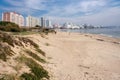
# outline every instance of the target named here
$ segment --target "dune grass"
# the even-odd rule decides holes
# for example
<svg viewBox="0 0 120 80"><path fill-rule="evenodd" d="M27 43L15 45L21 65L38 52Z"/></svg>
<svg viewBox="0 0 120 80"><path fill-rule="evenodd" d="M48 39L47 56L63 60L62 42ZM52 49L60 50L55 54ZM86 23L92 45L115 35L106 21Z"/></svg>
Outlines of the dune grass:
<svg viewBox="0 0 120 80"><path fill-rule="evenodd" d="M42 62L43 63L47 62L46 61L38 56L37 54L32 52L33 51L27 50L24 51L30 56L38 61Z"/></svg>
<svg viewBox="0 0 120 80"><path fill-rule="evenodd" d="M9 74L5 74L1 76L3 77L0 78L0 80L17 80L15 79L20 80L18 79L17 78L14 74L11 74L7 75Z"/></svg>
<svg viewBox="0 0 120 80"><path fill-rule="evenodd" d="M30 69L31 73L24 73L20 76L22 79L23 80L42 80L44 78L49 79L50 76L49 75L47 71L40 65L32 59L30 58L24 57L26 56L21 56L18 60L21 62L25 63Z"/></svg>
<svg viewBox="0 0 120 80"><path fill-rule="evenodd" d="M14 35L26 35L37 34L37 32L29 31L26 31L22 32L16 32L12 34Z"/></svg>
<svg viewBox="0 0 120 80"><path fill-rule="evenodd" d="M46 53L40 49L38 48L36 48L36 51L41 54L41 55L46 56Z"/></svg>
<svg viewBox="0 0 120 80"><path fill-rule="evenodd" d="M11 56L15 53L11 50L10 46L3 44L0 42L0 59L4 61L7 61L8 56Z"/></svg>
<svg viewBox="0 0 120 80"><path fill-rule="evenodd" d="M25 43L25 44L30 43L30 45L34 46L35 48L39 48L39 47L36 43L29 39L24 37L19 37L19 40Z"/></svg>

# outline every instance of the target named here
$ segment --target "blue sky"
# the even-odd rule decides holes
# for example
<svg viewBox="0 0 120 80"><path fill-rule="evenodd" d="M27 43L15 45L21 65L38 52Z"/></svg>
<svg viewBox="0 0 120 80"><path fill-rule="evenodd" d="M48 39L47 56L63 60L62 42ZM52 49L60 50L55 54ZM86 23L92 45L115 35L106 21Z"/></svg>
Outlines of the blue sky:
<svg viewBox="0 0 120 80"><path fill-rule="evenodd" d="M72 22L78 24L83 24L85 23L95 25L105 25L103 26L115 25L120 26L120 0L0 0L0 14L2 14L2 12L10 11L14 11L19 13L25 16L30 15L37 17L45 16L46 17L51 19L53 23L57 23Z"/></svg>

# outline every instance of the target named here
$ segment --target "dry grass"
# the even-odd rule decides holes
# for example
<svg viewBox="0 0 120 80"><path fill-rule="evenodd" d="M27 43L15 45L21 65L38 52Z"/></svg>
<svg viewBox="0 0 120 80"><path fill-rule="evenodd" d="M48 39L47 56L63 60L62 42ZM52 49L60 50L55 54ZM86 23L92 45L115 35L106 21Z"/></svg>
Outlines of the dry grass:
<svg viewBox="0 0 120 80"><path fill-rule="evenodd" d="M27 38L23 37L19 37L19 40L25 43L26 45L28 43L36 48L39 48L39 46L31 40Z"/></svg>
<svg viewBox="0 0 120 80"><path fill-rule="evenodd" d="M7 61L8 56L12 56L14 52L11 50L10 46L4 44L0 42L0 59L4 61Z"/></svg>
<svg viewBox="0 0 120 80"><path fill-rule="evenodd" d="M11 35L6 33L0 32L0 41L5 42L14 47L14 45L23 46L21 42L15 39L15 37Z"/></svg>
<svg viewBox="0 0 120 80"><path fill-rule="evenodd" d="M27 58L27 57L23 55L20 57L16 59L21 63L25 63L30 69L31 73L25 73L20 76L22 79L22 80L26 79L24 80L42 80L44 78L49 79L50 76L49 75L47 71L40 65L32 59L31 58Z"/></svg>
<svg viewBox="0 0 120 80"><path fill-rule="evenodd" d="M43 63L47 62L46 61L38 56L37 54L32 52L33 51L27 50L24 51L30 56L38 61L42 62Z"/></svg>
<svg viewBox="0 0 120 80"><path fill-rule="evenodd" d="M41 54L41 55L46 56L46 53L40 49L38 48L36 48L36 51Z"/></svg>
<svg viewBox="0 0 120 80"><path fill-rule="evenodd" d="M0 41L5 42L14 47L14 45L21 46L23 46L22 42L26 44L28 43L36 48L40 47L39 46L31 40L27 38L23 37L15 37L12 35L6 33L0 32Z"/></svg>

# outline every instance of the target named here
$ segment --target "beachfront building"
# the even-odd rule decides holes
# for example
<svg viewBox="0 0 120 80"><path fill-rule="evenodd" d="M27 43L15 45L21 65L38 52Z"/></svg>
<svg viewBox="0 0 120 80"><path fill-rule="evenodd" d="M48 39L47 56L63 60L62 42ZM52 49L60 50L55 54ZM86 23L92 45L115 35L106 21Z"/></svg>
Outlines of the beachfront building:
<svg viewBox="0 0 120 80"><path fill-rule="evenodd" d="M53 24L52 28L57 28L55 29L59 28L57 29L61 28L61 25L59 23L54 23L56 24Z"/></svg>
<svg viewBox="0 0 120 80"><path fill-rule="evenodd" d="M41 25L42 27L46 27L46 21L45 17L41 17Z"/></svg>
<svg viewBox="0 0 120 80"><path fill-rule="evenodd" d="M2 21L6 21L15 23L19 25L20 26L24 26L24 17L21 15L15 12L5 12L3 13L2 14Z"/></svg>
<svg viewBox="0 0 120 80"><path fill-rule="evenodd" d="M68 22L64 24L63 23L63 27L67 29L78 29L81 28L77 25L72 23L68 23Z"/></svg>
<svg viewBox="0 0 120 80"><path fill-rule="evenodd" d="M45 17L41 17L41 26L45 28L53 28L52 24L51 23L50 19L46 19Z"/></svg>
<svg viewBox="0 0 120 80"><path fill-rule="evenodd" d="M41 22L40 19L32 16L28 16L27 18L26 16L26 26L29 27L35 27L37 25L41 26Z"/></svg>
<svg viewBox="0 0 120 80"><path fill-rule="evenodd" d="M52 25L50 20L48 20L50 19L46 20L46 27L48 28L52 28Z"/></svg>

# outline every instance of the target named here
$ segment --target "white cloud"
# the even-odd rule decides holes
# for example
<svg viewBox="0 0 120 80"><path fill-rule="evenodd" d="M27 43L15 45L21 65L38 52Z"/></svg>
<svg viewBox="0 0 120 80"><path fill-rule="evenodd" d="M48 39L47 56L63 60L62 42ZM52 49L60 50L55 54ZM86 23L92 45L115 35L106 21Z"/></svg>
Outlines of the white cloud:
<svg viewBox="0 0 120 80"><path fill-rule="evenodd" d="M85 23L95 25L101 25L105 26L114 25L120 25L120 21L119 23L120 19L120 8L118 7L112 7L114 8L110 8L99 13L92 15L94 14L90 15L77 17L72 18L74 17L70 18L69 16L68 18L62 17L56 17L52 16L50 17L54 23L57 23L58 21L58 23L71 22L78 24L84 24Z"/></svg>
<svg viewBox="0 0 120 80"><path fill-rule="evenodd" d="M95 11L102 8L106 5L107 2L103 0L91 0L89 1L79 1L75 3L67 4L64 6L53 6L52 10L49 10L51 11L47 14L46 15L52 16L57 14L59 16L64 16L65 17L74 15L75 17L76 15L76 14L80 13L78 14L84 13L85 15L88 14L86 15L93 13L95 12L93 11Z"/></svg>
<svg viewBox="0 0 120 80"><path fill-rule="evenodd" d="M90 1L86 0L88 1L81 1L83 2L79 1L79 2L75 4L71 4L67 5L66 6L61 8L62 7L56 7L49 13L44 16L48 15L46 16L51 16L51 18L56 24L58 20L58 23L69 22L77 23L78 24L82 24L86 23L96 25L120 25L120 7L113 7L111 6L110 8L109 3L109 1L101 0L88 0ZM98 10L98 11L99 12L95 12L95 10ZM83 11L84 14L80 15ZM76 15L78 12L79 14L76 17ZM101 9L99 10L97 9Z"/></svg>
<svg viewBox="0 0 120 80"><path fill-rule="evenodd" d="M92 1L84 1L80 3L80 5L81 11L86 12L91 11L100 7L101 7L105 6L106 2L102 0L92 0L94 1L90 0Z"/></svg>
<svg viewBox="0 0 120 80"><path fill-rule="evenodd" d="M45 9L45 5L41 4L44 2L46 2L46 0L25 0L25 2L26 6L33 9L37 9L42 10L40 9Z"/></svg>
<svg viewBox="0 0 120 80"><path fill-rule="evenodd" d="M12 7L0 7L3 8L5 10L14 10L22 13L31 14L39 14L40 10L44 10L49 12L43 14L45 15L42 16L49 16L52 20L52 21L56 23L58 22L62 23L63 22L72 22L80 24L85 23L96 25L98 24L105 25L113 25L117 24L115 25L120 25L119 20L120 22L120 7L117 7L109 6L114 4L115 5L120 4L115 2L115 0L112 4L108 3L113 0L76 0L72 2L65 5L56 5L52 4L52 6L48 6L49 2L52 2L50 3L57 1L55 0L23 0L19 1L15 0L4 0L8 3L14 6ZM35 12L39 11L38 12L38 13ZM57 4L59 4L58 2ZM14 7L15 6L17 7Z"/></svg>
<svg viewBox="0 0 120 80"><path fill-rule="evenodd" d="M120 8L118 7L113 7L111 8L110 8L99 13L93 15L85 16L81 17L84 19L84 22L87 22L91 24L98 25L96 24L103 25L109 25L107 26L112 25L120 25L119 20L120 22Z"/></svg>
<svg viewBox="0 0 120 80"><path fill-rule="evenodd" d="M53 15L62 16L69 16L74 15L78 13L83 12L88 15L88 14L92 13L92 11L96 10L100 7L104 6L106 3L106 1L104 0L89 0L85 1L87 0L81 1L77 0L77 2L69 3L63 6L61 5L62 6L58 6L56 5L55 7L54 3L52 6L48 6L44 4L46 3L46 4L48 3L49 5L49 2L55 2L55 0L23 0L19 1L15 0L5 0L6 2L14 6L20 6L17 8L22 8L26 10L27 9L29 9L29 12L32 11L34 10L32 9L36 10L35 13L38 9L38 11L41 10L47 10L48 12L48 13L44 15L48 15L53 16Z"/></svg>

